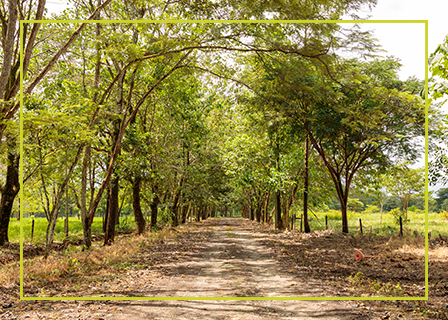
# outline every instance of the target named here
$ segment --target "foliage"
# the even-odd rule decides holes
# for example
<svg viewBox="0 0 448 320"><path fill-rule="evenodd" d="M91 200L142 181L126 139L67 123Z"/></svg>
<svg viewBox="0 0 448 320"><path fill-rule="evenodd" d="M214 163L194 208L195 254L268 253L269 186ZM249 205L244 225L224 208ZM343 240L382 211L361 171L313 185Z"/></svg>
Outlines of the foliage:
<svg viewBox="0 0 448 320"><path fill-rule="evenodd" d="M432 133L433 137L430 151L431 157L428 170L429 172L430 183L434 185L438 183L446 183L448 178L448 162L447 151L446 149L448 116L445 114L437 114L429 118L434 128ZM448 92L448 36L446 36L443 43L439 45L435 51L429 56L429 68L431 72L430 85L430 98L433 105L440 107L446 103Z"/></svg>
<svg viewBox="0 0 448 320"><path fill-rule="evenodd" d="M448 220L448 211L444 211L446 210L442 211L439 213L442 218L446 220Z"/></svg>
<svg viewBox="0 0 448 320"><path fill-rule="evenodd" d="M364 205L359 199L353 198L349 198L347 203L347 207L348 209L356 212L360 212L363 210L364 206Z"/></svg>
<svg viewBox="0 0 448 320"><path fill-rule="evenodd" d="M396 208L394 209L393 209L388 213L392 216L395 223L398 224L400 223L400 219L401 217L402 223L405 223L407 220L405 218L404 212L399 209L400 208Z"/></svg>
<svg viewBox="0 0 448 320"><path fill-rule="evenodd" d="M409 201L417 196L422 196L424 192L425 188L424 176L423 175L424 169L412 169L408 167L404 162L395 166L391 172L390 176L387 182L388 188L392 194L398 196L401 202L401 211L403 212L405 220L407 218L407 214Z"/></svg>
<svg viewBox="0 0 448 320"><path fill-rule="evenodd" d="M375 205L368 205L362 213L368 214L375 213L379 212L378 207Z"/></svg>
<svg viewBox="0 0 448 320"><path fill-rule="evenodd" d="M346 210L362 211L362 203L349 197L350 187L358 172L367 168L384 169L396 156L412 160L417 152L413 138L422 134L423 114L422 101L415 95L422 83L416 79L399 81L396 72L400 65L396 58L362 60L375 54L377 46L370 33L336 24L139 24L88 24L71 46L52 67L51 76L42 79L34 92L24 100L25 179L26 212L45 212L50 221L52 209L66 199L68 208L88 214L90 219L109 208L111 213L118 203L122 212L130 213L132 203L135 214L147 216L159 209L156 219L163 226L177 223L177 218L189 212L212 212L231 209L264 211L266 220L272 209L274 193L287 219L289 210L301 210L304 190L304 140L310 138L314 147L309 156L309 201L311 209L324 208L336 191L341 204L343 220L357 214ZM165 4L164 10L155 10L140 2L111 3L101 13L101 19L265 19L267 14L275 19L337 19L346 15L354 15L364 5L375 5L375 0L328 1L316 0L312 4L295 2L282 5L265 2L255 6L249 2L227 1L195 3L171 2ZM30 75L34 75L73 33L74 26L62 24L42 24L30 63ZM78 2L57 17L63 20L89 16L93 8L91 4ZM134 227L126 216L117 227L121 230ZM338 55L345 51L356 53L360 59L345 59ZM19 126L9 122L6 133L14 135ZM74 167L72 175L67 169L71 163Z"/></svg>
<svg viewBox="0 0 448 320"><path fill-rule="evenodd" d="M448 36L446 36L443 43L439 45L435 51L430 55L429 59L430 71L432 72L433 82L431 88L432 99L436 100L437 99L443 97L448 93L448 83L444 80L448 80Z"/></svg>
<svg viewBox="0 0 448 320"><path fill-rule="evenodd" d="M391 296L398 296L403 293L403 289L399 282L395 283L391 282L384 284L382 284L375 279L372 280L365 275L361 272L358 273L349 277L348 280L351 284L369 291L375 294L383 294Z"/></svg>

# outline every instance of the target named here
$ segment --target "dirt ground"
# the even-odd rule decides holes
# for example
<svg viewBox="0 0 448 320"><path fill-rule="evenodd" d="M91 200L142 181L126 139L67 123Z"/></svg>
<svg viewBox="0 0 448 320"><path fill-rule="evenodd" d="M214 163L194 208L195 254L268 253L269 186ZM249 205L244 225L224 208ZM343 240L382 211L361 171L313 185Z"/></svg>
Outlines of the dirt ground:
<svg viewBox="0 0 448 320"><path fill-rule="evenodd" d="M120 297L206 297L214 300L54 301L17 301L18 286L3 288L0 298L0 319L246 319L448 319L448 278L447 255L442 255L447 245L443 239L433 239L430 254L430 301L309 301L287 300L218 300L222 297L252 297L256 298L295 297L413 297L424 296L424 254L423 239L415 238L404 239L380 237L344 235L328 231L316 231L306 235L297 231L277 232L266 226L242 219L223 218L206 220L195 224L196 226L165 240L142 242L139 251L112 277L102 277L100 273L89 275L82 279L71 279L25 284L25 296ZM353 259L356 249L374 257L359 262Z"/></svg>

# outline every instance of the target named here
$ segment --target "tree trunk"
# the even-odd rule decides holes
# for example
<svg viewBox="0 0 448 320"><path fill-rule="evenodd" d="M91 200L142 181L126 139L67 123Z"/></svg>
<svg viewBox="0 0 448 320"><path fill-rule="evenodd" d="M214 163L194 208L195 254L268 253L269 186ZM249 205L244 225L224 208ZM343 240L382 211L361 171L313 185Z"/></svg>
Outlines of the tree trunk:
<svg viewBox="0 0 448 320"><path fill-rule="evenodd" d="M286 199L286 197L284 197L282 207L283 214L282 217L282 225L284 230L286 230L288 229L290 225L289 220L289 209L288 205L289 199Z"/></svg>
<svg viewBox="0 0 448 320"><path fill-rule="evenodd" d="M171 209L171 212L173 221L172 226L175 227L179 225L178 212L179 202L181 193L182 181L184 179L181 179L179 187L177 191L175 192L173 202Z"/></svg>
<svg viewBox="0 0 448 320"><path fill-rule="evenodd" d="M265 195L265 201L263 213L263 219L262 219L264 223L267 223L268 219L269 212L268 214L269 207L268 209L269 205L270 191L267 191Z"/></svg>
<svg viewBox="0 0 448 320"><path fill-rule="evenodd" d="M342 223L342 232L344 233L348 233L348 225L347 208L347 199L343 199L345 200L341 202Z"/></svg>
<svg viewBox="0 0 448 320"><path fill-rule="evenodd" d="M0 99L2 100L6 98L6 94L8 85L10 81L10 76L14 50L14 44L16 36L16 29L18 9L18 0L9 0L8 7L8 13L7 26L4 19L4 23L2 32L6 34L2 40L7 40L3 44L3 53L2 66L0 76ZM4 2L2 2L4 8Z"/></svg>
<svg viewBox="0 0 448 320"><path fill-rule="evenodd" d="M196 222L199 222L200 220L200 208L199 208L195 206L194 209L196 216Z"/></svg>
<svg viewBox="0 0 448 320"><path fill-rule="evenodd" d="M277 186L277 190L275 192L275 229L279 229L280 230L284 229L282 218L281 205L281 194L279 189L279 186ZM276 155L276 167L278 173L280 170L280 163L279 144L277 140L277 146L275 151Z"/></svg>
<svg viewBox="0 0 448 320"><path fill-rule="evenodd" d="M19 177L19 156L14 154L12 151L8 151L8 162L6 176L6 182L2 190L0 206L0 246L2 246L9 241L8 237L8 233L9 223L13 206L14 200L20 188Z"/></svg>
<svg viewBox="0 0 448 320"><path fill-rule="evenodd" d="M156 183L152 188L152 189L154 196L150 204L151 218L150 227L151 231L153 228L157 228L157 227L158 205L160 201L158 193L158 186Z"/></svg>
<svg viewBox="0 0 448 320"><path fill-rule="evenodd" d="M381 200L380 207L380 225L382 225L382 221L383 209L383 203Z"/></svg>
<svg viewBox="0 0 448 320"><path fill-rule="evenodd" d="M305 159L304 178L304 182L303 203L303 217L304 229L305 233L310 233L310 228L308 218L308 204L309 182L309 150L309 145L308 136L306 136L305 143Z"/></svg>
<svg viewBox="0 0 448 320"><path fill-rule="evenodd" d="M110 184L109 184L106 189L106 208L104 213L103 222L103 232L106 233L107 226L108 222L108 216L110 201ZM89 220L89 224L91 224L90 222Z"/></svg>
<svg viewBox="0 0 448 320"><path fill-rule="evenodd" d="M84 244L87 248L91 248L91 227L89 222L89 218L87 208L86 194L87 190L87 170L91 157L91 148L90 144L87 144L84 151L84 156L82 164L81 181L81 201L80 205L81 217L83 229L83 240ZM105 227L103 224L103 229L105 232Z"/></svg>
<svg viewBox="0 0 448 320"><path fill-rule="evenodd" d="M133 209L137 226L137 234L142 234L145 230L146 225L146 221L141 210L140 199L141 177L136 177L133 182Z"/></svg>
<svg viewBox="0 0 448 320"><path fill-rule="evenodd" d="M201 220L205 220L205 207L206 206L202 205L201 204L200 211Z"/></svg>
<svg viewBox="0 0 448 320"><path fill-rule="evenodd" d="M81 216L83 231L83 239L84 245L88 248L90 248L92 243L91 230L91 226L89 214L90 210L87 210L86 191L87 193L87 169L90 164L91 167L91 145L88 143L85 148L85 151L82 166L81 189ZM98 97L99 79L100 75L101 57L101 52L99 44L96 49L96 61L95 68L94 89L96 89L92 99L93 103L96 103ZM90 207L93 203L94 189L94 180L92 176L91 185L91 196ZM99 37L100 36L101 24L97 23L96 26L96 36ZM101 0L97 0L97 5L100 6L101 4ZM103 222L103 228L104 232L107 231ZM99 12L98 14L98 20L101 19Z"/></svg>
<svg viewBox="0 0 448 320"><path fill-rule="evenodd" d="M280 192L281 191L277 190L275 192L275 228L278 229L283 229L282 219L281 212L281 197Z"/></svg>
<svg viewBox="0 0 448 320"><path fill-rule="evenodd" d="M185 224L187 218L187 214L191 205L185 205L182 210L182 216L181 223L184 224Z"/></svg>
<svg viewBox="0 0 448 320"><path fill-rule="evenodd" d="M262 198L260 195L260 198L259 198L257 207L255 217L256 215L256 220L257 222L261 222L261 213L263 204L262 203Z"/></svg>
<svg viewBox="0 0 448 320"><path fill-rule="evenodd" d="M69 225L68 223L69 217L68 198L68 187L66 190L66 195L65 212L65 227L64 225L65 233L65 237L67 238L69 234Z"/></svg>
<svg viewBox="0 0 448 320"><path fill-rule="evenodd" d="M104 241L104 245L111 245L114 241L115 232L116 218L119 208L119 177L117 176L111 181L109 202L109 206L107 214L107 218L106 231Z"/></svg>

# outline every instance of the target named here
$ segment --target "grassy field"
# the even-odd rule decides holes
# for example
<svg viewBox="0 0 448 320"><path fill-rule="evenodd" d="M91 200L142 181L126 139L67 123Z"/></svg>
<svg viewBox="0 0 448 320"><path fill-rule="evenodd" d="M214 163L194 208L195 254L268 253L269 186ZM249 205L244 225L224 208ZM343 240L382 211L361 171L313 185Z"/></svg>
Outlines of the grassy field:
<svg viewBox="0 0 448 320"><path fill-rule="evenodd" d="M48 223L46 218L34 218L35 223L33 241L34 244L40 244L45 243L45 236ZM81 220L76 217L69 217L69 239L74 240L83 239L83 236ZM20 222L15 219L11 219L8 235L10 242L18 242L20 235ZM64 219L60 217L57 221L55 231L55 241L60 242L65 239L64 226ZM135 223L133 218L128 218L120 218L120 225L117 230L124 231L131 229L135 229ZM31 240L31 234L32 218L23 218L24 234L24 239L28 244ZM92 235L99 235L103 233L102 228L103 222L101 217L95 217L92 226Z"/></svg>
<svg viewBox="0 0 448 320"><path fill-rule="evenodd" d="M349 212L348 216L349 220L349 232L354 233L359 233L359 219L362 219L363 232L389 236L398 234L399 227L390 213L383 213L381 223L381 217L379 213L361 213ZM324 212L309 213L311 230L325 230L325 216L328 216L328 225L329 229L340 232L342 228L342 221L340 212L335 210ZM429 230L434 237L438 234L448 235L448 220L442 215L435 213L429 213ZM417 213L409 212L408 217L409 221L404 224L404 229L411 233L415 230L422 234L425 230L425 218L423 213ZM35 225L33 241L34 244L41 244L45 242L45 234L47 226L47 220L44 218L35 218ZM69 239L75 241L83 238L81 220L75 217L69 217ZM20 233L20 222L13 218L10 223L9 234L9 238L11 242L18 242ZM135 230L135 223L133 217L126 217L120 219L119 231ZM55 233L55 241L60 242L65 239L64 228L64 220L61 218L57 221ZM24 239L28 244L31 240L31 218L24 218ZM96 217L92 225L92 235L98 235L102 234L102 217ZM300 228L300 220L297 220L296 230Z"/></svg>
<svg viewBox="0 0 448 320"><path fill-rule="evenodd" d="M371 232L378 235L384 235L391 236L399 233L399 226L394 220L393 216L389 213L383 213L382 220L380 213L362 213L348 212L349 233L358 233L360 229L359 223L359 219L362 219L363 232L367 233ZM342 220L340 212L335 210L331 210L327 212L316 212L317 220L313 213L309 213L310 221L310 226L312 230L321 230L325 229L325 216L328 216L328 228L337 232L342 230ZM429 230L433 236L440 233L444 235L448 235L448 219L437 213L429 213ZM408 221L403 224L404 230L412 232L415 230L421 233L425 233L425 217L424 213L420 213L408 212ZM297 229L300 229L300 220L297 220Z"/></svg>

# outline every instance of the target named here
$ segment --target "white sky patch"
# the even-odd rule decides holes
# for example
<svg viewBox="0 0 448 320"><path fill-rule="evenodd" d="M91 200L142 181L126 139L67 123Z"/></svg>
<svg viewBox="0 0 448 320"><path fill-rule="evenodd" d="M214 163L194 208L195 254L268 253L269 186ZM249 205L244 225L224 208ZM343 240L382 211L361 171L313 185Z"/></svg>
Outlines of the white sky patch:
<svg viewBox="0 0 448 320"><path fill-rule="evenodd" d="M62 12L64 10L70 7L72 5L69 5L67 0L52 0L46 2L46 8L48 11L48 13L49 15L54 14L58 14Z"/></svg>

